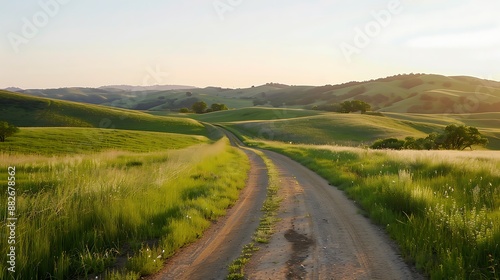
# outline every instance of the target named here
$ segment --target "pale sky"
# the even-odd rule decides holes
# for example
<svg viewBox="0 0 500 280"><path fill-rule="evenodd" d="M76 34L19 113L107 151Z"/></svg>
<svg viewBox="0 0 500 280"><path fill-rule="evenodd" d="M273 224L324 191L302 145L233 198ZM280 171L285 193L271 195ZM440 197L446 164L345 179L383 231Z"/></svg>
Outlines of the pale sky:
<svg viewBox="0 0 500 280"><path fill-rule="evenodd" d="M33 0L14 1L0 0L0 88L14 86L23 88L92 87L114 84L146 85L161 84L176 84L198 86L246 87L272 82L294 85L321 85L376 78L402 73L431 73L447 75L467 75L500 81L500 0L357 0L349 1L327 0L156 0L143 1L111 0Z"/></svg>

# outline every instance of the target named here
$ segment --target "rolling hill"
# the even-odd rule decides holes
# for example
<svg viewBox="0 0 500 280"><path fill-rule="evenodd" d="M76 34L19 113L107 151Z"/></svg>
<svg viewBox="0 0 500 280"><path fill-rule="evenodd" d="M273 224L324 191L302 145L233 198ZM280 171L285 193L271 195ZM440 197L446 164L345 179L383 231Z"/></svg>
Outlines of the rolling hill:
<svg viewBox="0 0 500 280"><path fill-rule="evenodd" d="M321 112L311 110L276 108L254 107L256 108L244 108L235 110L221 111L206 114L194 115L190 115L191 118L201 121L213 123L226 122L248 121L259 120L266 120L287 119L325 114Z"/></svg>
<svg viewBox="0 0 500 280"><path fill-rule="evenodd" d="M424 137L431 132L440 132L445 126L452 124L476 126L488 138L490 142L487 148L492 149L500 149L500 113L456 114L419 114L397 113L361 114L345 114L296 109L266 108L255 107L210 113L201 115L190 115L199 121L222 124L239 132L245 136L260 139L297 143L314 144L332 144L353 146L368 145L379 139L394 137L402 139L408 136L417 137Z"/></svg>
<svg viewBox="0 0 500 280"><path fill-rule="evenodd" d="M500 111L500 82L481 79L472 77L458 76L449 77L440 75L417 74L400 75L361 82L350 82L342 84L319 86L291 86L273 83L242 89L232 89L215 87L167 90L129 91L107 87L97 89L73 88L46 90L27 90L23 93L48 97L138 110L161 111L176 111L183 107L189 107L197 101L203 101L208 104L217 103L223 103L232 108L241 108L259 105L266 107L285 107L310 109L323 104L337 103L355 99L364 101L370 104L375 111L382 112L414 113L433 114L437 113L456 114L464 114Z"/></svg>
<svg viewBox="0 0 500 280"><path fill-rule="evenodd" d="M65 101L43 98L5 91L0 91L0 119L21 127L80 127L120 129L165 132L198 135L206 135L207 131L203 125L196 121L191 119L155 116L141 112L129 110Z"/></svg>

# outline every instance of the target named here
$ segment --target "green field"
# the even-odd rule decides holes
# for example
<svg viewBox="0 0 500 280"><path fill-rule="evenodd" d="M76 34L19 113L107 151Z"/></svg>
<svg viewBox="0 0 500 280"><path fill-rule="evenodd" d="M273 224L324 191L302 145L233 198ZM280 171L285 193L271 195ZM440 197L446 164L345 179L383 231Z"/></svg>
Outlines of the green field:
<svg viewBox="0 0 500 280"><path fill-rule="evenodd" d="M194 114L188 115L192 118L200 121L212 123L230 122L234 122L258 120L270 120L289 119L302 117L315 116L325 114L317 111L296 109L267 108L256 107L254 108L244 108L236 110L221 111L205 114L196 115Z"/></svg>
<svg viewBox="0 0 500 280"><path fill-rule="evenodd" d="M208 142L207 138L202 136L167 133L123 130L111 129L85 128L70 128L66 127L56 128L21 128L19 133L7 138L6 142L0 144L0 153L21 154L55 155L60 154L81 154L94 153L111 150L117 150L135 152L146 152L161 151L167 149L178 149L185 148L189 146Z"/></svg>
<svg viewBox="0 0 500 280"><path fill-rule="evenodd" d="M432 279L498 279L500 275L499 267L500 249L500 153L488 151L460 152L456 151L372 151L358 148L301 146L266 141L259 146L287 155L324 177L334 185L342 189L353 199L360 204L367 215L383 227L400 246L407 261L413 262Z"/></svg>
<svg viewBox="0 0 500 280"><path fill-rule="evenodd" d="M133 100L114 97L113 106L145 107L156 104L154 115L138 111L42 98L0 91L0 120L18 125L21 131L0 144L0 169L5 170L10 166L16 167L18 230L18 279L77 278L135 279L156 272L164 260L185 244L196 240L215 218L225 213L225 209L233 203L244 185L249 166L245 155L231 147L212 124L221 124L234 131L250 145L271 149L292 157L339 187L361 204L365 214L384 227L400 246L406 259L435 279L499 279L500 239L500 156L497 151L374 151L363 148L381 138L423 137L452 123L476 126L491 141L485 149L500 150L500 112L474 113L496 103L498 84L467 77L450 77L427 75L408 83L403 79L368 81L364 91L358 85L314 87L291 87L275 84L242 89L193 89L190 97L200 98L208 103L221 103L244 108L198 115L192 114L167 115L162 101L177 107L188 98L185 90L157 92ZM256 97L278 104L290 102L296 107L354 99L370 100L382 108L391 108L392 112L380 114L343 114L288 108L248 107ZM469 107L467 114L436 114L406 113L412 104L423 106L421 112L439 112L437 105L427 108L426 102L436 101L424 95L432 93L439 99L436 104L450 104L445 97L453 99L452 108L471 92L479 93L482 102ZM0 257L1 279L7 278L5 254ZM1 227L5 227L6 208L0 211ZM7 200L5 191L0 199Z"/></svg>
<svg viewBox="0 0 500 280"><path fill-rule="evenodd" d="M94 278L113 266L115 271L106 271L106 279L135 279L155 272L161 268L164 260L182 246L197 239L215 218L224 214L226 209L238 198L239 191L245 184L248 162L243 153L229 147L226 138L212 144L200 144L177 150L171 150L205 141L192 137L186 137L184 145L166 139L162 151L157 150L160 146L154 146L155 152L128 152L142 149L140 143L125 142L119 151L106 151L98 153L69 155L61 154L49 156L0 153L1 162L0 167L7 174L8 166L15 167L17 228L16 250L16 279L73 279L79 277ZM8 279L9 274L6 269L6 253L0 256L0 279ZM171 136L141 133L140 137L149 137L148 140L162 141ZM6 228L7 207L0 209L0 227ZM66 140L66 134L58 133L59 139L51 139L54 146ZM2 192L0 199L7 201L7 192ZM7 249L6 239L2 239L0 245ZM116 135L123 133L130 138L130 133L115 131Z"/></svg>
<svg viewBox="0 0 500 280"><path fill-rule="evenodd" d="M375 140L387 138L424 137L429 133L442 131L444 127L450 124L476 125L489 140L488 149L500 150L500 128L495 117L500 117L500 113L487 113L460 115L386 113L380 115L370 114L345 114L296 109L262 108L245 108L234 110L217 112L199 115L189 114L185 116L193 118L200 121L212 123L219 123L236 130L245 137L255 139L270 140L286 142L324 145L322 144L356 146L371 145Z"/></svg>
<svg viewBox="0 0 500 280"><path fill-rule="evenodd" d="M385 117L354 114L344 114L330 113L317 116L300 118L286 120L258 121L227 124L228 126L237 130L249 137L262 139L296 143L321 144L332 144L356 146L370 143L380 138L413 136L416 137L421 137L425 135L424 131L430 130L434 131L440 128L435 125L425 125L413 127L405 122Z"/></svg>
<svg viewBox="0 0 500 280"><path fill-rule="evenodd" d="M4 91L0 91L0 119L21 127L81 127L104 128L151 131L177 133L199 135L206 135L205 127L196 121L190 119L155 116L141 112L87 104L34 97Z"/></svg>

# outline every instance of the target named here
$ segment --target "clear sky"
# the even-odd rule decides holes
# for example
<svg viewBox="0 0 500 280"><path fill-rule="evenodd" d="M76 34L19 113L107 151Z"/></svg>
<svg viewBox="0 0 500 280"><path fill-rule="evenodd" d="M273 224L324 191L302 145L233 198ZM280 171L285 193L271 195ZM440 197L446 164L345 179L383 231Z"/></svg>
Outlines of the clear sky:
<svg viewBox="0 0 500 280"><path fill-rule="evenodd" d="M0 87L43 88L80 86L91 87L114 84L148 85L159 84L177 84L197 86L247 87L272 82L294 85L321 85L376 78L401 73L432 73L448 75L465 75L500 80L500 0L355 0L351 1L325 0L152 0L145 1L117 0L34 0L13 1L0 0Z"/></svg>

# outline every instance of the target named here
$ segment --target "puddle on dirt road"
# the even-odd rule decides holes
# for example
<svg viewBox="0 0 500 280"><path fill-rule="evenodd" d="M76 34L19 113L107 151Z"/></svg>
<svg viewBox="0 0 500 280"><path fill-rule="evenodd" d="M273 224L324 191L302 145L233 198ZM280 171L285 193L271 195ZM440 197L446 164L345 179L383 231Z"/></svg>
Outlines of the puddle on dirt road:
<svg viewBox="0 0 500 280"><path fill-rule="evenodd" d="M287 280L304 279L307 273L305 268L302 263L306 260L310 253L309 248L314 244L313 240L306 236L297 232L293 229L289 229L284 235L288 242L292 243L292 254L290 258L287 262L287 266L288 270L287 275Z"/></svg>

